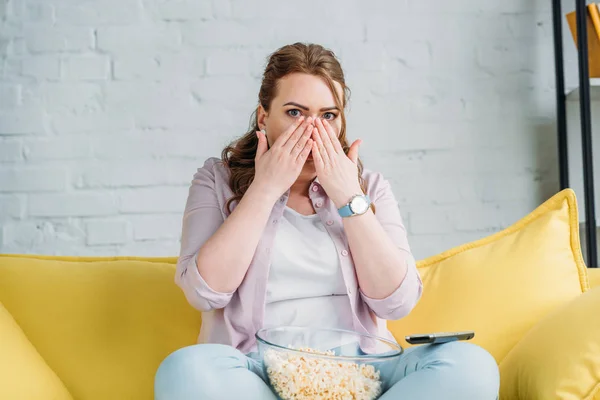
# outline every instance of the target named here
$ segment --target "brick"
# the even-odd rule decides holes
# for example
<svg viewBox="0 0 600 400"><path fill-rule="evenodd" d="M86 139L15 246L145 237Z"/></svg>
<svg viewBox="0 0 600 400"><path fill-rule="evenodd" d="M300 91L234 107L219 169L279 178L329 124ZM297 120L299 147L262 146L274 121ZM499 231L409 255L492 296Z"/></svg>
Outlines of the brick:
<svg viewBox="0 0 600 400"><path fill-rule="evenodd" d="M389 43L398 42L403 43L409 38L417 38L421 41L433 41L440 40L440 31L444 37L455 37L459 38L463 36L465 31L464 24L459 24L456 15L449 19L448 14L436 14L430 13L422 15L411 13L396 15L392 19L385 15L381 15L365 18L363 22L366 26L366 42L382 42Z"/></svg>
<svg viewBox="0 0 600 400"><path fill-rule="evenodd" d="M169 184L171 172L165 162L128 160L126 163L111 163L107 165L104 163L85 168L77 173L79 181L76 186L83 188L144 187ZM143 147L143 143L139 144Z"/></svg>
<svg viewBox="0 0 600 400"><path fill-rule="evenodd" d="M161 240L159 241L145 241L128 243L118 248L118 255L123 256L159 257L169 257L178 256L180 249L180 243L174 240L168 241Z"/></svg>
<svg viewBox="0 0 600 400"><path fill-rule="evenodd" d="M182 31L183 43L191 46L208 47L233 46L236 45L253 45L257 43L269 43L273 38L274 33L270 25L263 25L260 30L255 28L254 23L238 21L217 20L215 21L206 21L183 24ZM222 33L227 32L227 34Z"/></svg>
<svg viewBox="0 0 600 400"><path fill-rule="evenodd" d="M24 217L26 201L24 195L0 195L0 220L7 218L15 218L19 219Z"/></svg>
<svg viewBox="0 0 600 400"><path fill-rule="evenodd" d="M191 85L191 90L197 100L201 102L206 102L212 104L226 104L244 106L250 107L258 102L257 95L260 88L260 81L257 79L248 79L247 77L225 76L210 76L205 78L201 78ZM235 92L235 96L231 95Z"/></svg>
<svg viewBox="0 0 600 400"><path fill-rule="evenodd" d="M385 0L374 0L367 3L361 2L357 3L360 14L364 17L378 16L385 15L402 15L408 12L408 0L397 0L393 1Z"/></svg>
<svg viewBox="0 0 600 400"><path fill-rule="evenodd" d="M133 116L116 111L111 113L102 112L79 114L65 114L53 115L51 118L51 123L53 130L60 134L83 133L88 133L99 132L108 133L118 131L126 131L134 128L134 121ZM113 141L113 148L115 147Z"/></svg>
<svg viewBox="0 0 600 400"><path fill-rule="evenodd" d="M95 159L103 160L126 159L124 160L140 159L154 157L157 151L165 144L166 140L162 139L157 139L152 135L147 135L144 133L132 132L130 133L120 133L93 135L87 137L91 142L93 150L93 155ZM118 142L118 146L113 145Z"/></svg>
<svg viewBox="0 0 600 400"><path fill-rule="evenodd" d="M59 137L29 139L24 142L24 154L26 159L30 161L63 160L85 159L90 157L92 153L90 143L87 138L71 137Z"/></svg>
<svg viewBox="0 0 600 400"><path fill-rule="evenodd" d="M160 130L154 131L150 130L145 132L135 132L127 134L114 134L110 135L104 134L87 138L92 144L95 158L104 160L109 159L141 160L150 158L154 159L161 158L188 158L194 160L205 159L215 154L219 154L223 147L218 133L202 135L196 132L190 133L178 133L173 130L166 131ZM113 144L118 141L119 147Z"/></svg>
<svg viewBox="0 0 600 400"><path fill-rule="evenodd" d="M413 100L411 106L411 115L413 120L419 122L440 121L463 121L473 119L473 114L469 104L464 98L456 97L441 97L426 95Z"/></svg>
<svg viewBox="0 0 600 400"><path fill-rule="evenodd" d="M127 243L131 237L131 226L127 221L117 220L100 220L96 221L91 221L86 224L86 243L89 245L99 245L122 244Z"/></svg>
<svg viewBox="0 0 600 400"><path fill-rule="evenodd" d="M153 115L168 114L177 110L186 110L191 106L192 102L188 87L182 83L164 82L159 83L133 82L111 82L111 84L106 86L104 91L105 95L106 110L110 112L121 112L125 109L135 117L149 114ZM168 105L169 112L165 113L165 106Z"/></svg>
<svg viewBox="0 0 600 400"><path fill-rule="evenodd" d="M232 6L231 2L227 1L217 0L211 0L212 5L213 17L216 19L227 18L231 18L233 14L232 13Z"/></svg>
<svg viewBox="0 0 600 400"><path fill-rule="evenodd" d="M175 52L181 50L181 40L180 33L176 26L172 25L167 26L149 27L132 26L122 27L105 27L97 29L97 46L100 50L116 54L131 54L133 48L139 54L152 54L168 52Z"/></svg>
<svg viewBox="0 0 600 400"><path fill-rule="evenodd" d="M0 135L17 135L40 134L45 131L44 124L44 119L42 111L38 109L16 109L18 110L4 111L0 110Z"/></svg>
<svg viewBox="0 0 600 400"><path fill-rule="evenodd" d="M33 2L24 3L26 8L25 12L26 18L25 16L26 21L34 23L38 25L50 25L54 23L55 14L55 10L52 4Z"/></svg>
<svg viewBox="0 0 600 400"><path fill-rule="evenodd" d="M463 71L467 72L467 77L472 83L475 72L480 75L489 74L486 70L482 72L481 66L477 64L476 48L472 46L465 46L459 42L445 43L441 43L437 41L432 41L428 43L431 53L431 64L437 67L450 69L451 73L456 75L458 72ZM470 86L466 84L464 86Z"/></svg>
<svg viewBox="0 0 600 400"><path fill-rule="evenodd" d="M158 81L173 81L175 77L185 76L191 78L203 76L205 69L205 60L203 56L195 54L185 55L151 56L137 55L122 55L116 56L113 63L114 67L114 78L117 80L135 80Z"/></svg>
<svg viewBox="0 0 600 400"><path fill-rule="evenodd" d="M124 55L116 57L113 62L113 72L115 80L160 80L166 78L167 76L162 65L160 57L139 55Z"/></svg>
<svg viewBox="0 0 600 400"><path fill-rule="evenodd" d="M442 4L426 4L417 0L408 0L410 13L419 12L419 13L456 14L478 15L490 13L494 14L505 13L516 13L537 10L540 6L540 2L535 1L529 2L525 2L517 0L511 0L500 2L483 2L475 0L462 0L459 6L446 3ZM545 8L550 9L549 4Z"/></svg>
<svg viewBox="0 0 600 400"><path fill-rule="evenodd" d="M57 221L48 220L44 221L25 221L10 223L6 225L5 234L5 245L18 245L22 248L26 248L28 253L30 248L37 249L31 251L40 254L60 254L67 255L71 254L69 250L75 245L83 242L83 238L84 234L77 221L69 221L59 220Z"/></svg>
<svg viewBox="0 0 600 400"><path fill-rule="evenodd" d="M155 6L155 11L158 17L161 19L169 21L179 21L208 19L213 17L212 5L210 1L202 0L157 0Z"/></svg>
<svg viewBox="0 0 600 400"><path fill-rule="evenodd" d="M9 2L5 1L1 3L0 4L0 19L4 20L7 17L8 13L8 3Z"/></svg>
<svg viewBox="0 0 600 400"><path fill-rule="evenodd" d="M509 203L504 204L494 203L464 205L455 211L456 225L457 231L477 231L494 232L505 228L513 224L525 216L534 209L534 202L524 201Z"/></svg>
<svg viewBox="0 0 600 400"><path fill-rule="evenodd" d="M88 246L75 247L71 246L68 253L76 256L98 256L102 257L111 256L118 256L118 249L123 245L97 245L92 247Z"/></svg>
<svg viewBox="0 0 600 400"><path fill-rule="evenodd" d="M207 61L207 75L256 75L257 66L259 63L258 57L250 51L236 49L234 50L227 49L210 52Z"/></svg>
<svg viewBox="0 0 600 400"><path fill-rule="evenodd" d="M64 28L53 27L51 28L30 28L26 30L24 34L27 48L31 53L45 53L68 52L82 52L91 49L93 45L93 31L89 28Z"/></svg>
<svg viewBox="0 0 600 400"><path fill-rule="evenodd" d="M43 95L46 102L46 110L51 113L91 113L100 111L102 108L102 100L103 94L100 86L92 83L70 83L63 82L59 83L49 83L44 86L43 91Z"/></svg>
<svg viewBox="0 0 600 400"><path fill-rule="evenodd" d="M167 213L180 213L185 206L185 202L189 191L189 187L162 187L158 188L141 188L133 190L129 189L119 191L119 210L121 213L142 214Z"/></svg>
<svg viewBox="0 0 600 400"><path fill-rule="evenodd" d="M381 43L345 43L336 47L335 54L339 57L342 64L346 69L350 68L354 70L367 71L382 71L384 68L389 57L388 52Z"/></svg>
<svg viewBox="0 0 600 400"><path fill-rule="evenodd" d="M327 48L334 48L341 43L356 43L365 42L365 31L362 27L364 23L364 19L359 16L347 15L344 14L345 19L337 19L337 23L331 18L323 17L319 11L315 17L311 16L310 26L308 28L306 18L288 19L276 19L270 22L269 27L272 27L273 31L266 43L271 43L271 46L279 46L299 41L304 42L318 43ZM269 28L265 27L265 33L270 33ZM254 23L252 20L251 27Z"/></svg>
<svg viewBox="0 0 600 400"><path fill-rule="evenodd" d="M397 141L394 145L394 150L398 151L415 150L447 150L453 148L455 139L452 132L444 132L439 123L429 123L422 122L418 123L413 123L406 127L412 134L402 135L402 139ZM369 143L364 145L375 150L390 150L389 140L393 140L394 136L403 131L402 127L397 127L394 133L387 131L383 128L377 131L377 136L373 135L370 139Z"/></svg>
<svg viewBox="0 0 600 400"><path fill-rule="evenodd" d="M485 236L487 233L477 232L454 232L451 234L443 234L415 235L410 237L409 242L413 254L418 260L435 255L452 248L463 244L472 242Z"/></svg>
<svg viewBox="0 0 600 400"><path fill-rule="evenodd" d="M117 214L117 208L115 200L112 194L104 192L92 192L84 193L78 192L76 193L44 194L33 194L29 196L29 215L36 217L83 217L108 216Z"/></svg>
<svg viewBox="0 0 600 400"><path fill-rule="evenodd" d="M253 110L248 108L244 109L238 109L231 107L225 107L221 105L207 105L176 107L167 113L158 111L151 108L138 112L136 116L136 124L139 128L178 129L196 129L200 132L210 132L214 130L237 132L245 132L247 128L247 121L238 121L239 115L250 115Z"/></svg>
<svg viewBox="0 0 600 400"><path fill-rule="evenodd" d="M441 210L433 210L429 208L427 209L421 209L417 211L411 211L409 216L410 224L410 230L412 234L420 235L423 234L437 234L452 233L454 229L452 217L449 211Z"/></svg>
<svg viewBox="0 0 600 400"><path fill-rule="evenodd" d="M89 80L104 80L108 78L110 69L110 65L109 58L105 56L73 56L65 58L62 62L63 78L69 80L76 80L80 81Z"/></svg>
<svg viewBox="0 0 600 400"><path fill-rule="evenodd" d="M22 167L18 169L12 168L4 168L0 169L0 192L29 192L52 191L60 191L66 189L66 169L57 167Z"/></svg>
<svg viewBox="0 0 600 400"><path fill-rule="evenodd" d="M511 176L507 178L506 175L500 175L498 176L488 176L483 181L477 182L475 184L481 192L481 199L485 202L496 202L508 200L510 201L527 199L531 193L530 188L535 186L536 183L533 176Z"/></svg>
<svg viewBox="0 0 600 400"><path fill-rule="evenodd" d="M29 248L38 245L44 241L44 234L41 223L29 222L21 221L23 222L16 222L4 224L2 231L2 240L1 244L4 246L14 245L22 247Z"/></svg>
<svg viewBox="0 0 600 400"><path fill-rule="evenodd" d="M361 6L357 3L337 0L320 3L310 3L306 5L306 14L295 12L284 2L270 0L262 3L260 8L250 2L240 1L231 1L232 17L238 20L281 20L288 21L294 18L300 20L305 18L309 18L313 21L323 15L327 15L334 24L345 19L348 20L359 15L361 11ZM311 28L317 24L311 24ZM318 6L318 13L316 10Z"/></svg>
<svg viewBox="0 0 600 400"><path fill-rule="evenodd" d="M0 162L12 162L19 161L23 159L23 151L22 142L15 140L0 140Z"/></svg>
<svg viewBox="0 0 600 400"><path fill-rule="evenodd" d="M19 71L22 76L34 78L38 80L56 80L60 79L60 61L58 57L46 55L39 55L35 56L31 56L17 60Z"/></svg>
<svg viewBox="0 0 600 400"><path fill-rule="evenodd" d="M148 216L144 215L140 216L131 216L129 219L133 226L133 236L135 240L149 240L172 239L178 240L181 236L182 222L182 216L177 214L157 215Z"/></svg>
<svg viewBox="0 0 600 400"><path fill-rule="evenodd" d="M507 40L496 40L493 45L486 45L482 44L477 47L477 62L483 67L487 68L492 71L501 71L504 73L531 68L530 53L536 50L536 46L532 46L532 43L515 39Z"/></svg>
<svg viewBox="0 0 600 400"><path fill-rule="evenodd" d="M46 82L35 82L31 81L27 83L22 85L21 92L21 102L20 109L44 109L44 103L42 93L42 87Z"/></svg>
<svg viewBox="0 0 600 400"><path fill-rule="evenodd" d="M141 3L136 0L102 0L104 1L68 2L65 4L58 4L56 12L56 21L57 25L79 25L83 26L104 25L124 25L131 24L141 21L142 13Z"/></svg>
<svg viewBox="0 0 600 400"><path fill-rule="evenodd" d="M18 84L0 83L0 108L13 108L21 104L21 97L22 85Z"/></svg>

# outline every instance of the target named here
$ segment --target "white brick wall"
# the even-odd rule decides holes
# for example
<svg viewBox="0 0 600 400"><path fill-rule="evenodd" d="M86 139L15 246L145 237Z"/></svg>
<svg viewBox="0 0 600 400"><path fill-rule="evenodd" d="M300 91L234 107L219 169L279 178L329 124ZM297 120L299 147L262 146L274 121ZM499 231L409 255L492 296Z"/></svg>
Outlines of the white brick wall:
<svg viewBox="0 0 600 400"><path fill-rule="evenodd" d="M349 116L349 136L363 139L362 157L367 167L381 171L392 181L418 259L501 229L520 218L558 189L557 176L551 13L549 0L460 0L452 2L401 0L306 2L219 0L8 0L0 3L0 245L0 252L93 255L178 255L182 212L192 175L208 156L217 156L230 139L245 132L253 109L266 56L281 45L296 41L315 41L333 49L342 60L352 92ZM565 46L573 42L565 31Z"/></svg>

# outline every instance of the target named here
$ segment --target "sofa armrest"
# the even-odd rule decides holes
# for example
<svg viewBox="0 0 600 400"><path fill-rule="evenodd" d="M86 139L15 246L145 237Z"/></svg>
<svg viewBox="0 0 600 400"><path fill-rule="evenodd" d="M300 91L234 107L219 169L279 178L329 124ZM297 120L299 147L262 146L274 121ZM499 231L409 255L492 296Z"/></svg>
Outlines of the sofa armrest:
<svg viewBox="0 0 600 400"><path fill-rule="evenodd" d="M600 286L591 289L548 315L529 331L500 364L501 380L501 400L587 399L600 399L600 319L597 315L600 311Z"/></svg>
<svg viewBox="0 0 600 400"><path fill-rule="evenodd" d="M600 287L600 268L587 268L588 274L590 285L592 288L596 287Z"/></svg>

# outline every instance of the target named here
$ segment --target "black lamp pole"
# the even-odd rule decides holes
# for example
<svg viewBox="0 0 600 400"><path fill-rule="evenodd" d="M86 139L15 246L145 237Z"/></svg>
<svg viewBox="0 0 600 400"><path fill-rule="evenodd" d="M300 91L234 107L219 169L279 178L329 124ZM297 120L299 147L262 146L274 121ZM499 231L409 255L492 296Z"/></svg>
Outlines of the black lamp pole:
<svg viewBox="0 0 600 400"><path fill-rule="evenodd" d="M590 82L589 77L587 23L587 12L585 0L576 0L577 36L579 79L580 115L582 142L582 150L584 185L584 196L585 200L587 267L598 267L596 229L593 159L591 129ZM562 16L560 0L552 0L556 83L556 96L560 184L561 189L569 187L568 152L566 117L566 100L564 80L564 62L562 40Z"/></svg>

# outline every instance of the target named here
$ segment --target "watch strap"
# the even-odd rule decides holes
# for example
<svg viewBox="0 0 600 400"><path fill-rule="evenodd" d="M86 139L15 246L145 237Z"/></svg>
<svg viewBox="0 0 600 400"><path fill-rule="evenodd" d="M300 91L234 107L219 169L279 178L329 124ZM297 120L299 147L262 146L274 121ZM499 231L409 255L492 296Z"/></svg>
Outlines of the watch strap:
<svg viewBox="0 0 600 400"><path fill-rule="evenodd" d="M342 217L348 217L353 215L353 213L351 209L349 204L346 204L346 205L338 209L339 215Z"/></svg>
<svg viewBox="0 0 600 400"><path fill-rule="evenodd" d="M344 218L345 217L349 217L355 215L350 206L350 201L345 205L339 208L338 211L339 215ZM364 194L366 195L362 195L370 206L371 202L371 201L368 195Z"/></svg>

